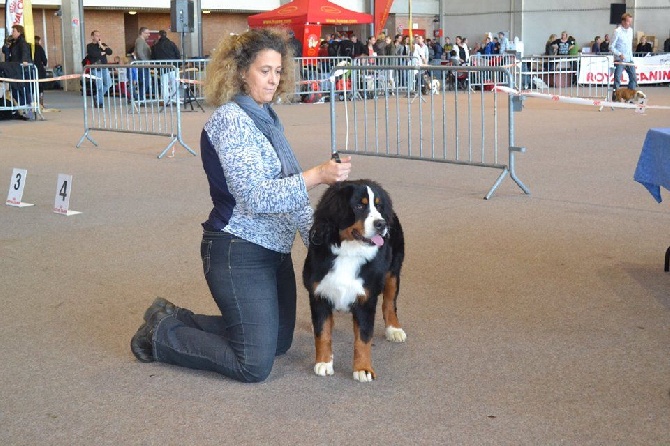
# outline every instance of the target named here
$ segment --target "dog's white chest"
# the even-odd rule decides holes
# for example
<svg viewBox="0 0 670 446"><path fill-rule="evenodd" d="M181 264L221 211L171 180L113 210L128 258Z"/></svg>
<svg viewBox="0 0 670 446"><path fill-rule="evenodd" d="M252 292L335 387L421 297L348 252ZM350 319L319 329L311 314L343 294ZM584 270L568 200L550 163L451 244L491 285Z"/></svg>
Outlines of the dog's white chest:
<svg viewBox="0 0 670 446"><path fill-rule="evenodd" d="M327 299L331 302L336 310L341 311L348 311L351 304L355 302L356 298L365 294L362 280L359 276L360 267L369 260L371 253L373 257L376 249L368 248L364 249L366 255L351 255L350 247L346 246L347 242L344 242L342 247L336 250L341 254L336 257L332 268L324 277L315 290L317 295Z"/></svg>

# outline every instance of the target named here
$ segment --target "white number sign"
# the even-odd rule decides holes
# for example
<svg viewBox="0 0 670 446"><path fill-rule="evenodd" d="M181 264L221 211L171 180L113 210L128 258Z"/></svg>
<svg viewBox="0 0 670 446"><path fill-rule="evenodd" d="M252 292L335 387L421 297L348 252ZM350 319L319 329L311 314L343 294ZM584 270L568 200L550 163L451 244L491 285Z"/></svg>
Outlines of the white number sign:
<svg viewBox="0 0 670 446"><path fill-rule="evenodd" d="M59 174L57 184L54 208L55 213L68 216L78 214L81 212L69 210L72 182L72 175L63 174Z"/></svg>
<svg viewBox="0 0 670 446"><path fill-rule="evenodd" d="M12 174L6 204L11 206L20 207L33 206L33 204L22 202L22 197L24 190L27 174L27 170L23 169L14 168Z"/></svg>

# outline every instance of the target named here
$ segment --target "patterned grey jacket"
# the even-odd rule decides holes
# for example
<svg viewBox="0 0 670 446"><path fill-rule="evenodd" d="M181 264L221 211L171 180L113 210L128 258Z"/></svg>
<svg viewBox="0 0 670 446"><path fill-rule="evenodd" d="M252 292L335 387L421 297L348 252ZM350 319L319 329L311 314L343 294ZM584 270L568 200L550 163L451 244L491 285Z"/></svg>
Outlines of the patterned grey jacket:
<svg viewBox="0 0 670 446"><path fill-rule="evenodd" d="M308 194L302 175L296 175L280 179L281 167L280 162L272 145L256 126L252 119L236 104L232 102L219 107L205 125L204 129L220 160L229 192L235 200L235 205L224 231L274 251L289 254L298 230L304 242L308 246L308 235L313 219L313 210L310 205Z"/></svg>

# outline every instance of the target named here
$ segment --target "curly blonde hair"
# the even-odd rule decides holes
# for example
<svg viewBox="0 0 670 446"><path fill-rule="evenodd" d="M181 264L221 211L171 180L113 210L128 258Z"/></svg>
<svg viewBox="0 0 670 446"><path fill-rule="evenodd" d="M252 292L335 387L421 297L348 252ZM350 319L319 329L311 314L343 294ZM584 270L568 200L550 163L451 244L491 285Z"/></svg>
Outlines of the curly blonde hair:
<svg viewBox="0 0 670 446"><path fill-rule="evenodd" d="M207 103L217 107L228 102L237 94L244 91L242 76L249 68L256 58L259 52L267 49L277 51L282 57L282 72L274 100L281 96L294 91L295 67L291 45L288 43L289 37L286 29L272 28L259 28L249 30L242 34L227 36L221 39L207 67L206 75L204 83L204 92Z"/></svg>

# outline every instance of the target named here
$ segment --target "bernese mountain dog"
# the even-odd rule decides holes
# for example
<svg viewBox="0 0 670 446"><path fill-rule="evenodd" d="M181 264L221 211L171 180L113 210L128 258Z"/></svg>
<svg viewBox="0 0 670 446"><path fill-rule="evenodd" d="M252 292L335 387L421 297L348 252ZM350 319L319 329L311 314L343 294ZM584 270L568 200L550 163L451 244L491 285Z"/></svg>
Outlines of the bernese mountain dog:
<svg viewBox="0 0 670 446"><path fill-rule="evenodd" d="M334 374L332 348L333 310L349 312L353 315L354 340L353 378L363 383L375 379L376 375L372 367L371 350L378 295L383 294L382 310L386 328L385 333L387 340L394 342L405 342L406 334L398 321L396 303L399 290L400 273L404 257L404 238L402 228L393 208L389 194L377 183L368 179L336 183L327 189L315 209L314 222L310 232L310 243L303 270L303 282L309 294L311 314L314 331L316 354L315 374L322 376Z"/></svg>

